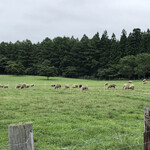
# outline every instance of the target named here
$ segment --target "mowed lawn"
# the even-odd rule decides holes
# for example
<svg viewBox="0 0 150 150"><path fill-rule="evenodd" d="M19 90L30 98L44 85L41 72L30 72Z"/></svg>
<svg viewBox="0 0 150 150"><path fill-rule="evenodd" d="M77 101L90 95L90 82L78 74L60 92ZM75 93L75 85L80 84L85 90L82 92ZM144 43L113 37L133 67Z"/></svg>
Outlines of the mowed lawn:
<svg viewBox="0 0 150 150"><path fill-rule="evenodd" d="M141 145L141 141L143 140L141 136L144 130L144 107L150 107L150 83L143 85L142 80L132 81L135 86L135 90L123 90L122 88L124 83L128 83L128 81L119 80L115 81L86 80L82 79L76 79L56 77L51 77L48 81L46 77L36 76L20 76L0 75L0 85L9 85L8 89L0 88L0 148L5 150L4 145L8 146L8 125L23 122L33 122L34 137L34 141L36 149L58 149L66 147L69 149L83 149L88 150L93 149L93 150L104 149L116 149L121 147L124 148L131 145L133 150L138 148L133 145ZM19 83L25 83L30 84L35 83L34 87L26 89L16 89L15 86ZM79 88L75 89L71 88L73 84L77 84L88 85L89 89L90 90L81 92ZM115 83L117 88L108 89L103 85L107 82L110 84ZM51 84L57 84L57 83L62 85L62 89L55 89L51 87ZM70 84L70 89L64 89L65 84ZM142 139L135 140L132 136L139 137ZM128 136L124 136L128 134Z"/></svg>

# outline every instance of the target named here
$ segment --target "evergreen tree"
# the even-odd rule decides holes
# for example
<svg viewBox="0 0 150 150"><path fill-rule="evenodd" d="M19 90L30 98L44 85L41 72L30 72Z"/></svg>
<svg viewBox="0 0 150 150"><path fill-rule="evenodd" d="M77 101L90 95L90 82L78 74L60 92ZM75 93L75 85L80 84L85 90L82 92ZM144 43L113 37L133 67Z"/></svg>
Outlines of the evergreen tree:
<svg viewBox="0 0 150 150"><path fill-rule="evenodd" d="M140 28L136 28L127 36L126 30L123 30L119 41L116 38L114 32L109 40L109 38L105 30L100 39L98 32L90 39L85 35L79 40L72 37L57 37L52 40L47 37L41 42L34 44L29 40L21 41L23 42L18 41L14 43L10 42L9 43L5 42L0 42L0 73L2 74L6 73L13 74L19 74L39 75L39 68L46 60L49 63L48 68L53 67L58 71L58 76L73 77L89 77L95 78L95 77L111 79L118 77L127 77L125 70L130 74L127 78L136 77L149 76L150 73L143 70L145 67L148 70L147 64L142 63L143 57L145 60L149 59L148 54L150 54L150 32L149 28L146 32L141 32ZM132 55L136 56L136 64L134 67L133 63L134 64L131 60L130 55ZM148 53L139 57L135 55L146 53ZM19 71L18 67L23 68L24 71ZM118 68L119 66L126 67L122 69Z"/></svg>
<svg viewBox="0 0 150 150"><path fill-rule="evenodd" d="M0 56L0 74L5 74L7 72L5 70L8 60L5 56L1 55Z"/></svg>
<svg viewBox="0 0 150 150"><path fill-rule="evenodd" d="M86 59L86 67L87 67L89 71L89 75L92 76L96 77L99 64L99 54L100 44L100 40L99 33L96 33L91 40L89 40L88 48L85 55Z"/></svg>
<svg viewBox="0 0 150 150"><path fill-rule="evenodd" d="M133 33L130 33L127 41L127 55L136 55L140 53L141 53L142 47L142 42L141 44L142 40L142 36L141 31L139 28L135 28L134 30L133 28Z"/></svg>
<svg viewBox="0 0 150 150"><path fill-rule="evenodd" d="M109 58L110 54L110 48L111 44L110 46L110 40L108 38L107 31L104 31L104 33L102 35L100 43L99 58L99 67L103 69L103 68L107 68L108 67L110 62Z"/></svg>
<svg viewBox="0 0 150 150"><path fill-rule="evenodd" d="M141 53L149 53L150 55L150 31L148 28L147 32L143 32L142 35L142 42L141 40L142 47L141 45L142 49L141 47Z"/></svg>
<svg viewBox="0 0 150 150"><path fill-rule="evenodd" d="M113 32L110 42L110 50L109 61L110 59L109 63L110 65L117 64L119 61L121 57L121 52L119 50L119 43L116 39L116 37L114 33Z"/></svg>
<svg viewBox="0 0 150 150"><path fill-rule="evenodd" d="M80 63L80 75L83 76L89 76L90 75L89 71L88 64L86 56L88 52L89 46L89 41L90 41L88 37L86 35L82 35L84 36L82 37L78 46L79 46L78 49L79 55L78 55Z"/></svg>
<svg viewBox="0 0 150 150"><path fill-rule="evenodd" d="M121 58L128 55L127 44L127 33L123 28L122 33L119 44L120 58Z"/></svg>

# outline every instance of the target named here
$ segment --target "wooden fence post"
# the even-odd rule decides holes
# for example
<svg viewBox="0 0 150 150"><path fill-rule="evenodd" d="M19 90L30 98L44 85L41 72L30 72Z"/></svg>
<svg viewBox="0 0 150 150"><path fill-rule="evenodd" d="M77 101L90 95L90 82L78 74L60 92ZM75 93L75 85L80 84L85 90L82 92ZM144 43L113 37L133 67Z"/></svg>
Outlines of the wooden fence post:
<svg viewBox="0 0 150 150"><path fill-rule="evenodd" d="M10 150L34 150L33 134L32 123L21 123L19 124L12 124L8 126L8 132L9 140Z"/></svg>
<svg viewBox="0 0 150 150"><path fill-rule="evenodd" d="M144 137L144 150L150 150L150 108L145 108L144 113L145 128Z"/></svg>

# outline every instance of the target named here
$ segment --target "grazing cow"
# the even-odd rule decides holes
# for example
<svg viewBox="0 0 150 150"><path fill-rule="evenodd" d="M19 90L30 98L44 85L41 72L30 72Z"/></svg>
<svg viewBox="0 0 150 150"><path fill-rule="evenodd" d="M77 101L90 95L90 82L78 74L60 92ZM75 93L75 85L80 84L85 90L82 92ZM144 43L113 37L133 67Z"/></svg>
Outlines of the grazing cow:
<svg viewBox="0 0 150 150"><path fill-rule="evenodd" d="M81 91L88 90L88 86L86 85L81 87Z"/></svg>
<svg viewBox="0 0 150 150"><path fill-rule="evenodd" d="M78 88L78 85L74 84L76 85L71 86L74 88Z"/></svg>
<svg viewBox="0 0 150 150"><path fill-rule="evenodd" d="M112 84L107 87L109 88L113 88L111 87L115 88L116 86L116 84Z"/></svg>
<svg viewBox="0 0 150 150"><path fill-rule="evenodd" d="M61 86L62 85L59 84L55 85L55 89L61 88Z"/></svg>

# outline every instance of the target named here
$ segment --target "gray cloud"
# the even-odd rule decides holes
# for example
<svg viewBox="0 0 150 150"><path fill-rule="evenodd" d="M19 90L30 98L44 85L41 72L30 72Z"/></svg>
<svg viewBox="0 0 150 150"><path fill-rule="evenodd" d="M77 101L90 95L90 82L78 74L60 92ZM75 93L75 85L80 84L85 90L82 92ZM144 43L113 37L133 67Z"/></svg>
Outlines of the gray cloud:
<svg viewBox="0 0 150 150"><path fill-rule="evenodd" d="M126 29L127 33L131 32L133 28L140 27L143 31L148 29L150 23L149 19L150 9L148 8L150 5L150 1L146 0L79 0L30 0L6 0L0 2L0 22L1 26L0 31L0 41L10 41L14 42L18 40L22 41L23 40L28 39L34 42L42 41L46 37L52 38L59 36L72 36L80 38L85 34L91 38L97 31L101 34L107 29L109 36L114 32L119 39L122 29Z"/></svg>

